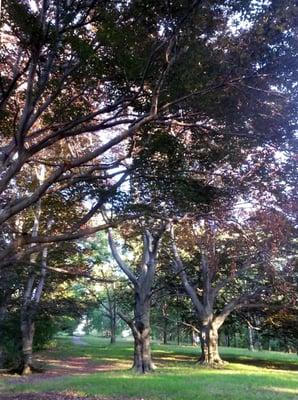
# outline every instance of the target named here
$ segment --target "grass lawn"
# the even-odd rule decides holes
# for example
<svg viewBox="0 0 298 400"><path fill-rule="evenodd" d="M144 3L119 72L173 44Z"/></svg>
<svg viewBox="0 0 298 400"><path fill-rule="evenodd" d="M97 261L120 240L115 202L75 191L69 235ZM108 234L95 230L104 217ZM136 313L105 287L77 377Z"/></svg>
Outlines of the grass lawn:
<svg viewBox="0 0 298 400"><path fill-rule="evenodd" d="M88 373L72 376L68 374L49 379L35 379L29 382L18 383L24 378L14 378L14 383L9 383L7 377L0 379L0 391L8 393L63 391L75 392L81 395L103 395L115 398L123 396L147 400L256 400L275 400L298 399L298 356L275 352L256 352L252 353L247 350L231 348L221 348L222 357L230 362L221 369L208 369L194 364L199 350L190 346L153 345L153 355L158 368L154 373L144 376L138 376L128 369L130 365L133 350L131 342L120 342L112 346L107 341L91 337L83 338L86 343L73 345L70 338L58 338L55 348L45 354L47 358L60 358L67 368L67 360L74 357L84 357L92 362L111 367L110 371L95 373Z"/></svg>

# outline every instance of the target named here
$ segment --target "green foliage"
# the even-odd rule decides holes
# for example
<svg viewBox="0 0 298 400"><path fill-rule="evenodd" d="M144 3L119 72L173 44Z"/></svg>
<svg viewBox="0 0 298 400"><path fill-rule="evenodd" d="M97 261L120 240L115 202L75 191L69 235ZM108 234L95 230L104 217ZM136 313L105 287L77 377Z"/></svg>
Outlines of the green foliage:
<svg viewBox="0 0 298 400"><path fill-rule="evenodd" d="M7 317L1 321L1 329L0 333L1 335L0 340L1 356L1 360L2 368L16 367L20 358L21 342L21 334L19 324L19 313L10 313L9 317Z"/></svg>
<svg viewBox="0 0 298 400"><path fill-rule="evenodd" d="M6 0L3 5L6 10L9 16L12 27L20 38L23 47L25 48L29 45L33 51L40 46L42 37L43 36L42 29L40 22L37 16L31 11L29 6L24 1L10 0Z"/></svg>
<svg viewBox="0 0 298 400"><path fill-rule="evenodd" d="M17 367L19 362L21 359L21 347L22 339L20 329L20 316L18 312L11 312L1 323L1 331L0 346L3 351L1 362L3 367L6 368ZM60 325L53 319L44 314L40 313L36 320L35 329L34 341L33 343L34 351L38 351L44 349L48 345L55 335L60 329Z"/></svg>

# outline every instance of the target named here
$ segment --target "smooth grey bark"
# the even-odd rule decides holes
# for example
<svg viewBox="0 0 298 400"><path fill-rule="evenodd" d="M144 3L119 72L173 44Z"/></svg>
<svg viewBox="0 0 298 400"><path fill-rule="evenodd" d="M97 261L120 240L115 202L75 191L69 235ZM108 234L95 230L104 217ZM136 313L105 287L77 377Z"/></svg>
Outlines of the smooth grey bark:
<svg viewBox="0 0 298 400"><path fill-rule="evenodd" d="M131 283L134 289L134 318L132 322L124 318L131 328L134 339L134 356L133 369L138 373L144 374L153 370L154 366L151 355L150 332L151 334L150 318L151 298L158 252L161 239L166 227L163 223L161 227L155 235L151 234L148 229L145 229L143 235L143 249L142 260L137 269L136 273L124 262L117 249L117 247L113 239L111 228L108 232L109 242L112 254L118 265L125 274Z"/></svg>

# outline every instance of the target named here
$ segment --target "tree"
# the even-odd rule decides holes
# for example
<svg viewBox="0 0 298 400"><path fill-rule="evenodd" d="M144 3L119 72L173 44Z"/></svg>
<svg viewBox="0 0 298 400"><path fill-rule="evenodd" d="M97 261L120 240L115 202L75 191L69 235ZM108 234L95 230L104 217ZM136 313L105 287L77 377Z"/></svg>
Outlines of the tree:
<svg viewBox="0 0 298 400"><path fill-rule="evenodd" d="M157 257L161 239L166 226L162 223L160 228L154 232L150 232L148 228L144 228L143 233L143 247L141 260L138 263L136 274L124 261L117 250L117 246L112 236L111 230L109 230L109 242L112 254L119 267L126 276L132 285L134 292L134 319L130 320L122 315L122 318L127 322L131 329L134 339L134 361L133 368L139 373L146 373L152 370L154 367L151 357L150 336L151 327L150 322L150 307L153 283L156 269Z"/></svg>
<svg viewBox="0 0 298 400"><path fill-rule="evenodd" d="M227 214L223 220L200 220L189 222L189 227L185 226L180 235L179 241L183 250L184 258L179 253L174 227L171 228L171 243L174 272L179 275L182 284L186 293L191 299L198 321L202 351L200 363L211 365L222 363L218 350L218 331L226 319L233 311L241 309L259 308L264 309L274 307L271 297L278 293L286 302L285 288L289 283L286 278L285 270L291 269L291 259L287 254L287 245L291 231L289 223L284 216L273 210L271 214L257 212L241 223L229 220ZM188 244L184 245L186 233L188 236ZM281 261L282 254L285 258Z"/></svg>

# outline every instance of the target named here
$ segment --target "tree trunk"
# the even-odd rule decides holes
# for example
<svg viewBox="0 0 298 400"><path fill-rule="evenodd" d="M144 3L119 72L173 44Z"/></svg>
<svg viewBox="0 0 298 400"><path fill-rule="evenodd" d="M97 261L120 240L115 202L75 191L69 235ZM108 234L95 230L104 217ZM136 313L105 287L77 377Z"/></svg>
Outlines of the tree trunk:
<svg viewBox="0 0 298 400"><path fill-rule="evenodd" d="M165 302L162 307L163 323L163 343L165 346L168 342L168 306L166 302Z"/></svg>
<svg viewBox="0 0 298 400"><path fill-rule="evenodd" d="M197 344L197 338L196 333L194 329L192 329L191 332L191 342L192 346L196 346Z"/></svg>
<svg viewBox="0 0 298 400"><path fill-rule="evenodd" d="M154 369L154 365L152 361L151 354L150 331L150 302L148 296L144 296L143 293L136 293L135 302L135 321L133 325L134 347L134 360L133 369L137 372L142 374L150 372Z"/></svg>
<svg viewBox="0 0 298 400"><path fill-rule="evenodd" d="M143 374L152 371L154 367L151 356L150 332L148 328L140 332L138 331L134 336L134 360L133 369L137 372Z"/></svg>
<svg viewBox="0 0 298 400"><path fill-rule="evenodd" d="M33 341L35 329L35 324L29 316L23 316L21 325L22 343L22 357L20 369L20 373L23 375L31 374L34 370L33 365Z"/></svg>
<svg viewBox="0 0 298 400"><path fill-rule="evenodd" d="M219 354L218 347L218 328L211 323L205 324L207 325L202 325L200 337L201 347L201 355L199 361L199 363L204 365L211 366L222 364L223 362Z"/></svg>
<svg viewBox="0 0 298 400"><path fill-rule="evenodd" d="M164 318L163 331L163 343L165 346L168 342L168 336L167 338L168 334L167 336L168 321L167 318Z"/></svg>
<svg viewBox="0 0 298 400"><path fill-rule="evenodd" d="M180 325L178 321L177 324L177 344L179 347L180 343L180 338L181 340L180 335Z"/></svg>
<svg viewBox="0 0 298 400"><path fill-rule="evenodd" d="M252 327L248 325L248 329L249 345L249 349L250 351L254 351L255 350L254 348L253 331Z"/></svg>
<svg viewBox="0 0 298 400"><path fill-rule="evenodd" d="M110 322L110 333L111 331L110 342L111 344L115 344L116 342L116 320L114 314L112 317L111 315Z"/></svg>

